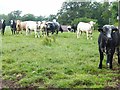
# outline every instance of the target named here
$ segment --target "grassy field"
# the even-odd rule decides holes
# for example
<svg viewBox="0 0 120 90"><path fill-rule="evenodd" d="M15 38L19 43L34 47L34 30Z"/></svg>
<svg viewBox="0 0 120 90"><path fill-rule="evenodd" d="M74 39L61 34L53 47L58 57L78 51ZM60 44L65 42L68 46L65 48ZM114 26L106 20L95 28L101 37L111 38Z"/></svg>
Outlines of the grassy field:
<svg viewBox="0 0 120 90"><path fill-rule="evenodd" d="M119 70L120 68L117 63L117 58L115 54L113 64L113 70L108 69L106 66L106 56L103 62L103 68L102 70L98 69L99 60L99 56L97 40L99 32L95 31L93 34L93 40L86 40L86 35L82 35L79 39L76 39L76 34L74 33L69 32L59 33L59 36L55 35L48 38L47 37L35 38L34 39L34 34L32 31L31 35L27 36L25 35L25 31L23 34L15 35L11 35L11 32L9 28L6 31L4 36L2 36L2 73L3 87L9 87L11 86L7 84L7 82L11 82L12 83L12 87L29 87L50 88L101 88L112 87L116 87L117 84L120 83L119 76L120 78L120 72Z"/></svg>

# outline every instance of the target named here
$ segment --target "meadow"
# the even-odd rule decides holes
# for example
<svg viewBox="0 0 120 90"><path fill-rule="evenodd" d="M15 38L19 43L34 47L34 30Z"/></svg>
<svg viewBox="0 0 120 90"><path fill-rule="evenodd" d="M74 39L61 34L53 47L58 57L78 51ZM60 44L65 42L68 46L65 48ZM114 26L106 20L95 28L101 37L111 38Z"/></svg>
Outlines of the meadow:
<svg viewBox="0 0 120 90"><path fill-rule="evenodd" d="M34 38L34 32L33 32L28 36L27 37L23 31L23 34L15 35L11 35L11 32L9 28L7 28L4 36L1 37L2 39L1 45L2 49L1 53L2 55L2 74L3 86L4 88L27 87L48 88L107 88L111 87L116 88L118 83L119 85L120 83L120 68L117 63L117 57L118 56L114 55L113 66L113 70L108 69L106 65L106 57L104 58L103 65L103 69L98 69L99 59L98 45L97 41L99 33L97 30L93 32L93 40L88 40L86 39L86 35L84 34L78 39L76 38L76 34L71 32L67 32L59 33L58 35L54 35L49 37L46 37Z"/></svg>

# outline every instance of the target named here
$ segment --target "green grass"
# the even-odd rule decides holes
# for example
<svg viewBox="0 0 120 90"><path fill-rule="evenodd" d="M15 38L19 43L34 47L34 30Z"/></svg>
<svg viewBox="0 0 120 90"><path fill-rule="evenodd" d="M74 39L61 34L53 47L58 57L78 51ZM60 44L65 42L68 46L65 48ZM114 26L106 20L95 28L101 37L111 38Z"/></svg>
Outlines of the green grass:
<svg viewBox="0 0 120 90"><path fill-rule="evenodd" d="M116 87L116 83L120 82L113 79L120 76L119 73L118 75L119 70L111 70L107 68L105 64L106 60L103 61L103 68L102 70L98 69L99 59L99 55L97 42L98 34L99 34L96 30L93 34L93 40L88 40L86 39L86 35L82 35L79 39L76 38L76 34L74 33L66 33L68 32L63 33L59 33L59 35L55 35L50 37L46 37L34 38L34 34L32 31L31 35L27 36L25 35L25 31L23 34L15 35L11 35L11 32L9 28L6 31L4 36L2 36L2 76L3 80L8 80L15 81L16 83L21 85L21 87L31 86L43 87L43 88L47 87L60 88L103 88L107 86L114 87ZM118 68L116 57L113 64L114 69Z"/></svg>

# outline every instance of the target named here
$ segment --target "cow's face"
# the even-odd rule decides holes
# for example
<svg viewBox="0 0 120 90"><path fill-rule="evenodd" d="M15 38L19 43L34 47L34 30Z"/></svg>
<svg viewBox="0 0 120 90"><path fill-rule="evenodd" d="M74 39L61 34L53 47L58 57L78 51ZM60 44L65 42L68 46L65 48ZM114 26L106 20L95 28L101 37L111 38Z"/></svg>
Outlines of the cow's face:
<svg viewBox="0 0 120 90"><path fill-rule="evenodd" d="M112 38L111 34L112 36L113 31L117 31L118 29L112 25L105 25L100 29L97 30L99 31L103 34L106 39L111 39Z"/></svg>
<svg viewBox="0 0 120 90"><path fill-rule="evenodd" d="M13 24L13 20L11 20L10 23Z"/></svg>
<svg viewBox="0 0 120 90"><path fill-rule="evenodd" d="M94 24L97 24L95 22L91 21L89 22L92 27L93 27Z"/></svg>

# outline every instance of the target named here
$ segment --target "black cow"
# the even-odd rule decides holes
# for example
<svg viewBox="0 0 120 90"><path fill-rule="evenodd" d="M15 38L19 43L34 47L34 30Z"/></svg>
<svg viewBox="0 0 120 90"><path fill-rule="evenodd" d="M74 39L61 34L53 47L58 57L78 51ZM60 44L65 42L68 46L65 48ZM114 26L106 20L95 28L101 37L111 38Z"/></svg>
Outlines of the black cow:
<svg viewBox="0 0 120 90"><path fill-rule="evenodd" d="M49 32L51 32L53 35L54 33L58 34L59 31L63 32L63 29L62 29L60 24L56 22L47 22L47 36L49 36Z"/></svg>
<svg viewBox="0 0 120 90"><path fill-rule="evenodd" d="M4 35L6 25L5 20L1 20L3 21L0 21L0 24L1 34Z"/></svg>
<svg viewBox="0 0 120 90"><path fill-rule="evenodd" d="M77 24L72 24L71 26L72 32L74 32L75 33L77 29Z"/></svg>
<svg viewBox="0 0 120 90"><path fill-rule="evenodd" d="M16 33L16 28L17 30L16 25L16 24L14 20L11 20L10 22L11 32L12 30L12 35Z"/></svg>
<svg viewBox="0 0 120 90"><path fill-rule="evenodd" d="M67 27L68 31L73 32L75 33L77 29L77 25L76 24L72 24L72 25Z"/></svg>
<svg viewBox="0 0 120 90"><path fill-rule="evenodd" d="M102 62L104 57L104 53L106 53L107 57L107 62L106 62L110 69L112 69L112 65L113 57L115 50L117 50L118 60L119 65L120 63L120 35L119 31L115 26L111 25L104 25L103 27L98 29L99 33L100 32L98 40L99 51L100 57L99 69L102 69Z"/></svg>

